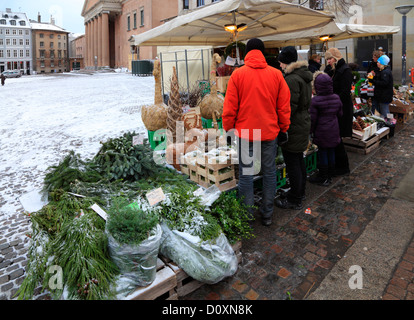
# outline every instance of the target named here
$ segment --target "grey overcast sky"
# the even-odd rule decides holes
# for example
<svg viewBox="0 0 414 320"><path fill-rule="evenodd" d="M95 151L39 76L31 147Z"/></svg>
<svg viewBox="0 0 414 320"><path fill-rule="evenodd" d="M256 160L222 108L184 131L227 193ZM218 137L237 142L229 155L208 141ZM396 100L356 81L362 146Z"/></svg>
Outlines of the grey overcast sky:
<svg viewBox="0 0 414 320"><path fill-rule="evenodd" d="M0 11L4 11L9 8L14 12L21 12L25 13L29 19L36 20L39 12L41 13L42 22L50 22L51 14L55 19L55 24L60 27L64 28L66 31L80 34L84 34L84 18L81 16L84 0L9 0L0 0Z"/></svg>

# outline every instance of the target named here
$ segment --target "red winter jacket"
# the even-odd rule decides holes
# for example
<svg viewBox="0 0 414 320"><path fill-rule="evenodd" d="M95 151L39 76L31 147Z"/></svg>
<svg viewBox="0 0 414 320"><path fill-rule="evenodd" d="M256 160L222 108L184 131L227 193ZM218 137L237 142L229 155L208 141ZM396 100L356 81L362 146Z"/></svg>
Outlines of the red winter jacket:
<svg viewBox="0 0 414 320"><path fill-rule="evenodd" d="M285 132L289 129L290 121L290 90L281 72L275 68L269 66L260 50L250 50L245 58L245 65L232 73L227 88L224 103L222 118L223 126L224 130L229 131L236 128L236 135L244 139L252 141L257 140L265 141L274 140L278 135L279 131ZM253 136L253 129L261 129L261 137Z"/></svg>

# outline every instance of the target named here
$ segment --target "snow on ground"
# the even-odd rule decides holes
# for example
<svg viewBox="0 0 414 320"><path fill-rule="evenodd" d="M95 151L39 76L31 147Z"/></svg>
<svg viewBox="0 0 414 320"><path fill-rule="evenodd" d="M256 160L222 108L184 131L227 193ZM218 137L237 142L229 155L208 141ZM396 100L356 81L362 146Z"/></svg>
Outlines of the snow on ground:
<svg viewBox="0 0 414 320"><path fill-rule="evenodd" d="M28 193L42 188L45 171L50 165L57 165L71 149L80 154L83 159L92 158L100 148L100 141L117 137L128 131L134 131L138 133L147 133L141 119L140 106L154 103L154 77L136 77L126 73L105 72L88 74L80 73L70 73L51 75L39 75L25 76L15 79L6 79L5 86L0 87L0 219L16 213L21 208L20 197Z"/></svg>

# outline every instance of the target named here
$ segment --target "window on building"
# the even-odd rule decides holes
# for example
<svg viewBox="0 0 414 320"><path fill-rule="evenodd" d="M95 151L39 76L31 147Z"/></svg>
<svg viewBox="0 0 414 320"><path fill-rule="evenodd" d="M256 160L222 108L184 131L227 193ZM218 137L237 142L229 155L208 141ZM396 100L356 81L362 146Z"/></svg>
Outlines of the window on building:
<svg viewBox="0 0 414 320"><path fill-rule="evenodd" d="M10 20L10 25L16 25L16 20Z"/></svg>
<svg viewBox="0 0 414 320"><path fill-rule="evenodd" d="M10 39L6 39L6 45L9 46L10 46L11 42L11 40Z"/></svg>
<svg viewBox="0 0 414 320"><path fill-rule="evenodd" d="M11 56L11 50L7 49L9 50L6 50L7 59L8 58L12 57Z"/></svg>
<svg viewBox="0 0 414 320"><path fill-rule="evenodd" d="M42 40L39 44L42 49L44 47L44 43Z"/></svg>
<svg viewBox="0 0 414 320"><path fill-rule="evenodd" d="M26 57L30 57L30 50L26 50Z"/></svg>
<svg viewBox="0 0 414 320"><path fill-rule="evenodd" d="M127 31L130 31L131 30L130 25L130 17L128 14L127 19Z"/></svg>
<svg viewBox="0 0 414 320"><path fill-rule="evenodd" d="M54 42L50 42L50 48L54 48Z"/></svg>
<svg viewBox="0 0 414 320"><path fill-rule="evenodd" d="M18 57L18 50L13 50L13 57L16 58Z"/></svg>
<svg viewBox="0 0 414 320"><path fill-rule="evenodd" d="M22 21L19 22L21 26L26 26L26 22L22 20Z"/></svg>
<svg viewBox="0 0 414 320"><path fill-rule="evenodd" d="M6 24L6 20L5 19L1 19L0 22L0 24L5 25Z"/></svg>
<svg viewBox="0 0 414 320"><path fill-rule="evenodd" d="M205 1L203 0L197 0L197 7L204 6L205 5Z"/></svg>
<svg viewBox="0 0 414 320"><path fill-rule="evenodd" d="M24 56L24 50L20 50L19 53L20 58L23 58Z"/></svg>
<svg viewBox="0 0 414 320"><path fill-rule="evenodd" d="M40 38L44 38L44 34L42 33L40 33L39 36Z"/></svg>
<svg viewBox="0 0 414 320"><path fill-rule="evenodd" d="M8 35L10 34L10 29L6 29L5 34Z"/></svg>
<svg viewBox="0 0 414 320"><path fill-rule="evenodd" d="M61 39L61 35L58 35L58 39Z"/></svg>
<svg viewBox="0 0 414 320"><path fill-rule="evenodd" d="M183 9L189 9L189 0L183 0Z"/></svg>
<svg viewBox="0 0 414 320"><path fill-rule="evenodd" d="M140 10L140 26L144 26L144 10L142 7Z"/></svg>
<svg viewBox="0 0 414 320"><path fill-rule="evenodd" d="M51 50L50 53L50 58L53 59L54 59L55 55L54 50Z"/></svg>
<svg viewBox="0 0 414 320"><path fill-rule="evenodd" d="M133 14L133 28L136 29L137 27L137 14L135 11Z"/></svg>
<svg viewBox="0 0 414 320"><path fill-rule="evenodd" d="M0 58L3 58L4 56L4 51L2 50L0 50Z"/></svg>
<svg viewBox="0 0 414 320"><path fill-rule="evenodd" d="M0 45L4 45L4 39L0 39Z"/></svg>
<svg viewBox="0 0 414 320"><path fill-rule="evenodd" d="M31 40L27 39L26 39L25 43L26 41L26 46L29 46L30 45L30 41Z"/></svg>
<svg viewBox="0 0 414 320"><path fill-rule="evenodd" d="M50 34L49 37L51 39L55 38L54 37L54 34Z"/></svg>
<svg viewBox="0 0 414 320"><path fill-rule="evenodd" d="M43 68L45 67L45 62L43 61L40 62L40 67Z"/></svg>
<svg viewBox="0 0 414 320"><path fill-rule="evenodd" d="M324 1L322 0L310 0L309 6L311 9L318 10L324 10Z"/></svg>
<svg viewBox="0 0 414 320"><path fill-rule="evenodd" d="M19 35L23 35L23 30L19 29L21 30L18 31Z"/></svg>
<svg viewBox="0 0 414 320"><path fill-rule="evenodd" d="M17 35L17 30L15 29L13 29L12 33L13 35Z"/></svg>
<svg viewBox="0 0 414 320"><path fill-rule="evenodd" d="M16 46L17 44L17 39L12 39L13 46Z"/></svg>
<svg viewBox="0 0 414 320"><path fill-rule="evenodd" d="M44 59L45 57L45 50L41 50L39 51L40 57L40 58Z"/></svg>
<svg viewBox="0 0 414 320"><path fill-rule="evenodd" d="M22 46L23 46L24 43L23 39L19 39L19 45Z"/></svg>

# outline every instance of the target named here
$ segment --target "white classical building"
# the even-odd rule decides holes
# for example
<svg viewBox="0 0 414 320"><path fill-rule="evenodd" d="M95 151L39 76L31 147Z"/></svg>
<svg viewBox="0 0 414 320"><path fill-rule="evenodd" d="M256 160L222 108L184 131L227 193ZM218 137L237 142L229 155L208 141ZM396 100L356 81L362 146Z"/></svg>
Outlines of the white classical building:
<svg viewBox="0 0 414 320"><path fill-rule="evenodd" d="M13 12L7 8L6 11L0 11L0 72L7 70L20 70L21 73L26 74L31 74L33 69L32 66L32 38L30 22L25 13Z"/></svg>

